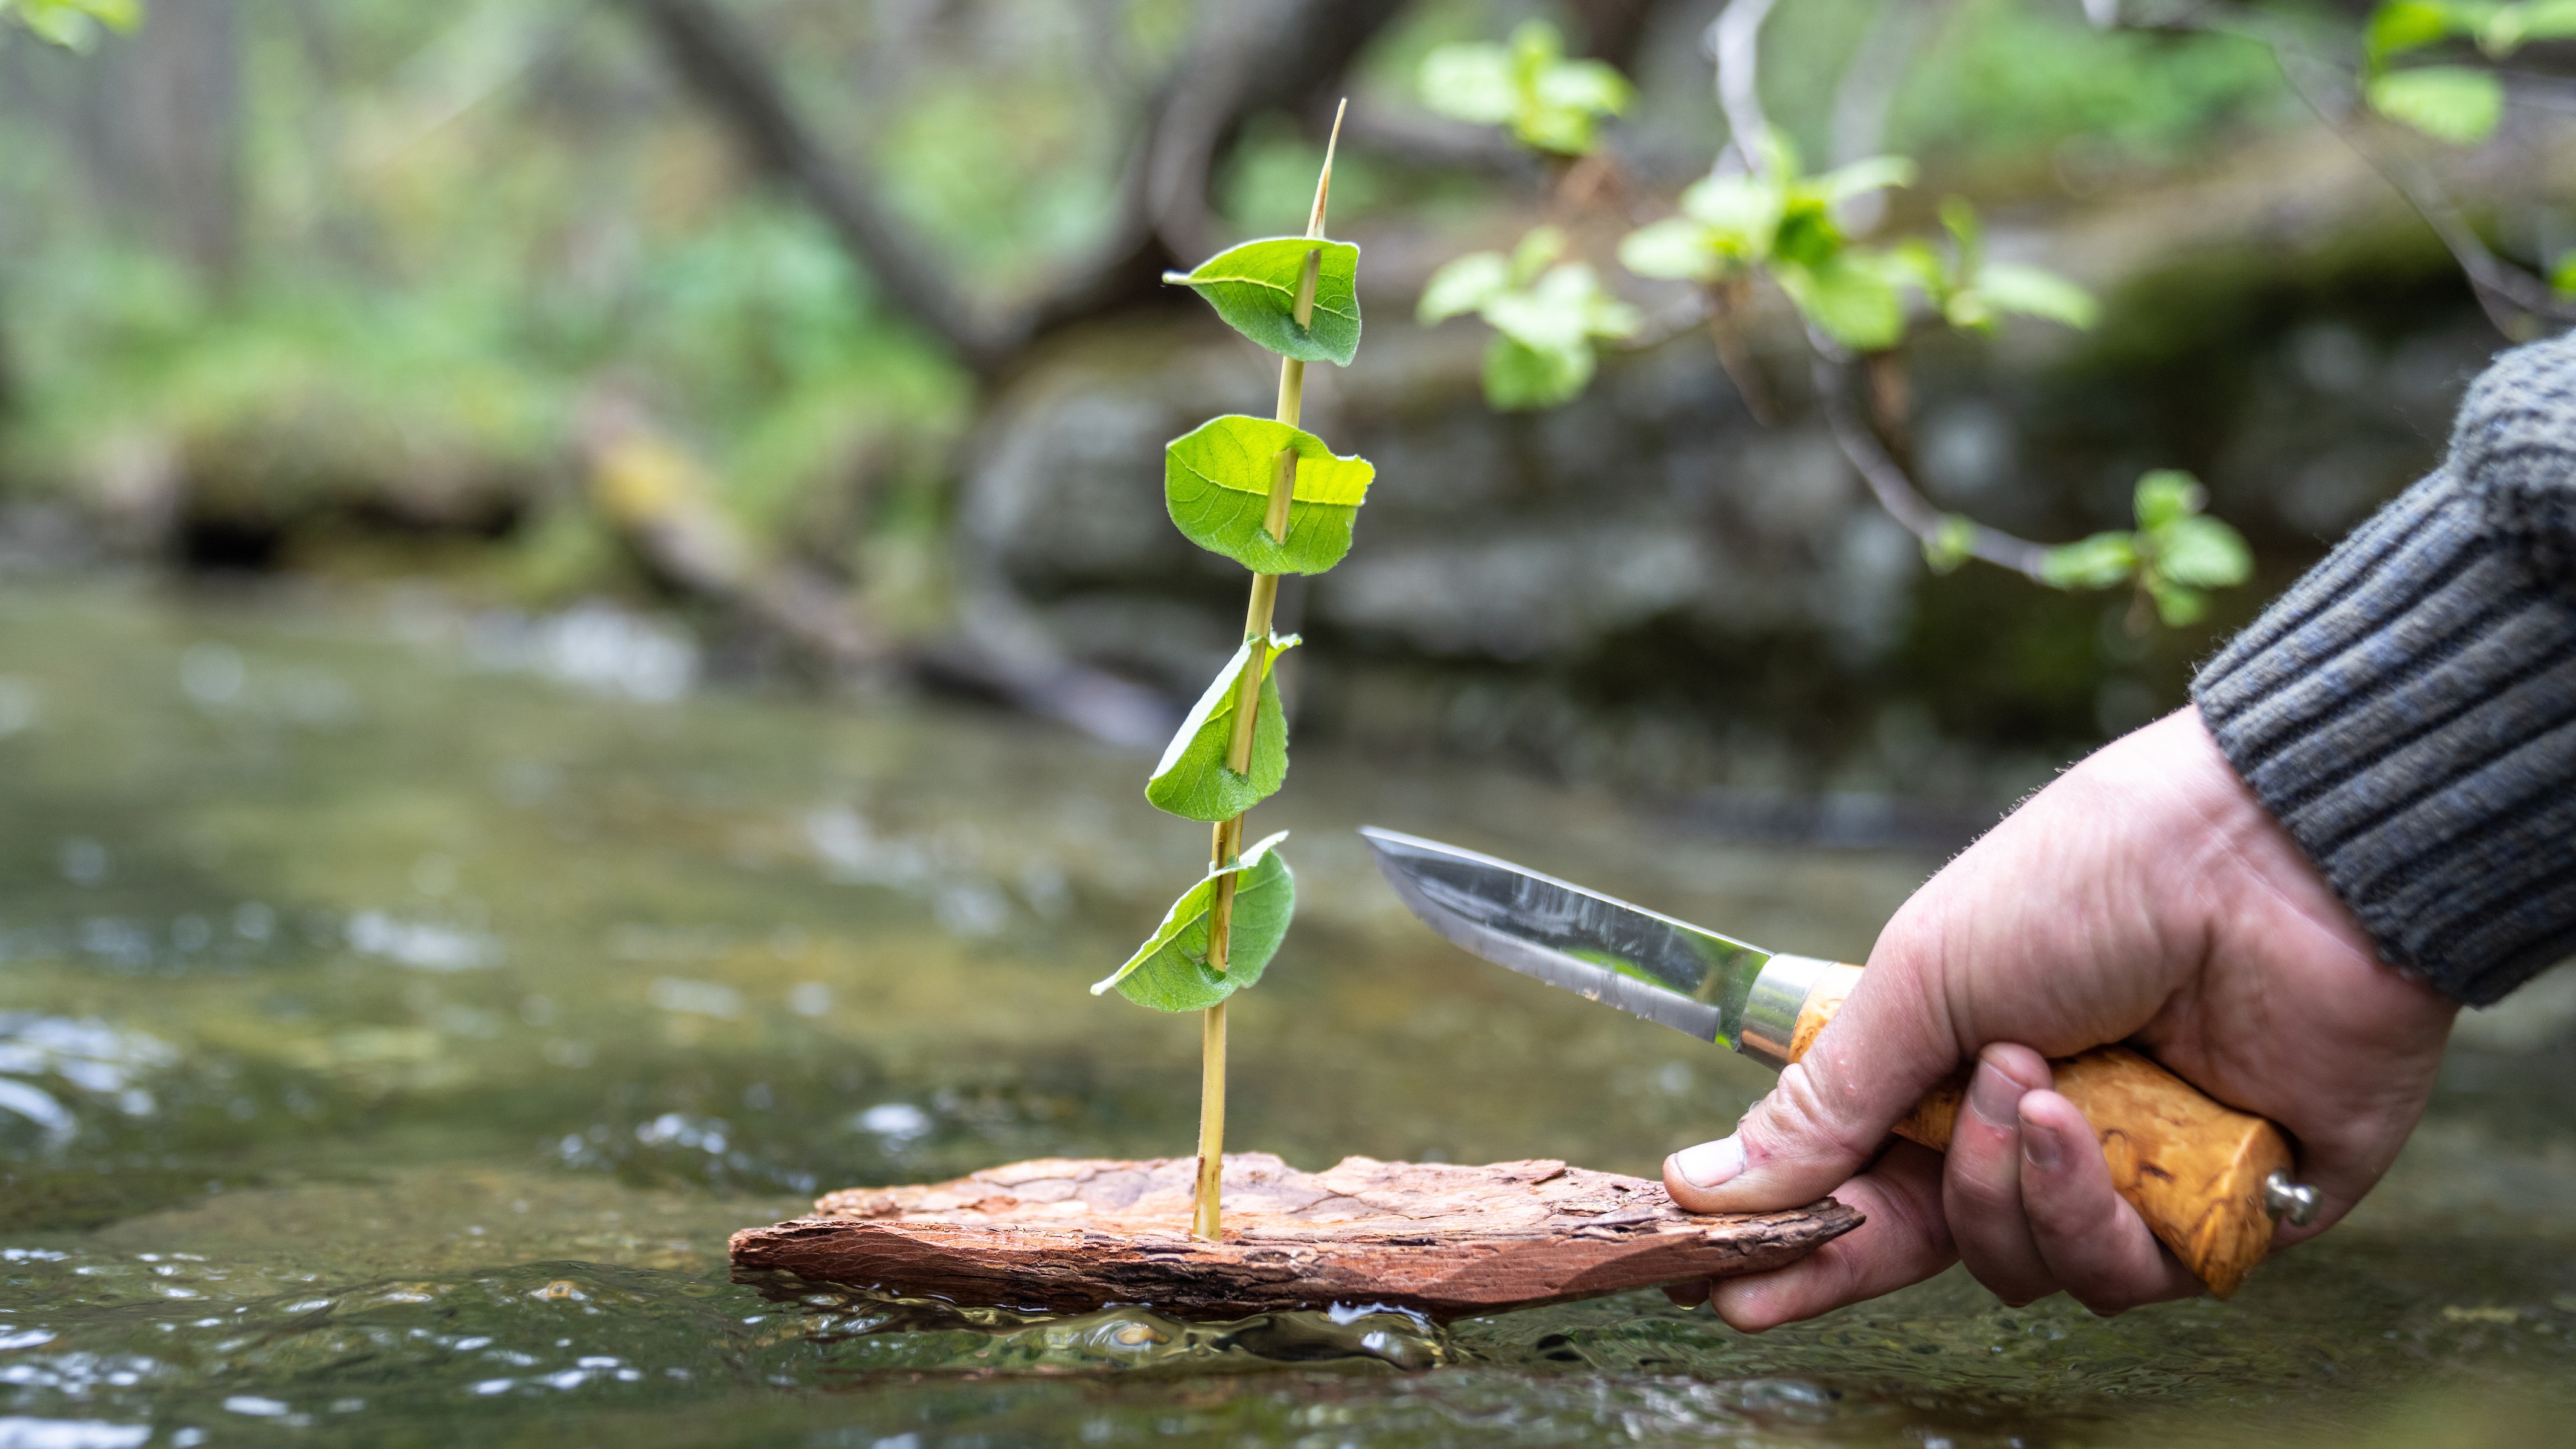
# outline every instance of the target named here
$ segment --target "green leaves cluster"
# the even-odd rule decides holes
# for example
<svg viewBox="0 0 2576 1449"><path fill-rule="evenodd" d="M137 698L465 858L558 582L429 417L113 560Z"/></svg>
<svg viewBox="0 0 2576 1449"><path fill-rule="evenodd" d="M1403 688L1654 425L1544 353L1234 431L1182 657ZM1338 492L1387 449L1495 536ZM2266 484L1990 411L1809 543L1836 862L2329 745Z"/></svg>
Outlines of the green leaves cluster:
<svg viewBox="0 0 2576 1449"><path fill-rule="evenodd" d="M1684 191L1680 215L1632 232L1620 245L1621 263L1639 276L1720 286L1761 269L1777 282L1809 322L1844 346L1860 351L1881 351L1901 341L1905 328L1904 288L1917 288L1951 326L1989 332L2001 313L2021 313L2088 328L2098 316L2093 299L2074 284L2040 269L1986 258L1978 218L1966 202L1953 198L1941 210L1953 244L1946 255L1930 241L1914 237L1883 251L1854 245L1832 216L1836 203L1870 191L1910 184L1915 171L1909 159L1890 156L1864 160L1819 176L1801 176L1791 148L1775 140L1760 174L1711 176Z"/></svg>
<svg viewBox="0 0 2576 1449"><path fill-rule="evenodd" d="M1972 206L1956 196L1944 201L1939 215L1954 244L1946 257L1928 241L1914 237L1898 243L1891 253L1901 269L1952 327L1991 333L2000 313L2014 313L2055 321L2079 330L2090 329L2100 312L2092 296L2073 283L2040 268L1988 259L1983 250L1981 225Z"/></svg>
<svg viewBox="0 0 2576 1449"><path fill-rule="evenodd" d="M2527 42L2576 38L2576 0L2385 0L2373 13L2364 33L2364 96L2375 111L2439 140L2456 145L2475 145L2491 135L2501 120L2504 98L2502 83L2492 71L2472 66L2440 63L2393 67L2394 58L2460 39L2469 41L2489 60L2503 60Z"/></svg>
<svg viewBox="0 0 2576 1449"><path fill-rule="evenodd" d="M1599 122L1624 111L1632 98L1631 86L1615 68L1601 61L1565 58L1560 32L1542 20L1521 23L1504 43L1462 43L1440 46L1424 58L1418 77L1421 98L1434 111L1477 124L1506 126L1521 144L1569 157L1588 154L1597 146Z"/></svg>
<svg viewBox="0 0 2576 1449"><path fill-rule="evenodd" d="M1682 215L1633 232L1620 246L1621 263L1643 277L1721 283L1755 267L1767 272L1812 323L1845 346L1864 351L1883 350L1900 340L1905 322L1899 287L1908 275L1888 254L1854 246L1833 217L1835 203L1867 192L1911 183L1915 169L1910 159L1888 156L1870 158L1819 176L1803 176L1792 148L1775 137L1766 148L1766 167L1757 174L1712 175L1683 193Z"/></svg>
<svg viewBox="0 0 2576 1449"><path fill-rule="evenodd" d="M102 29L131 32L143 20L143 0L0 0L0 21L15 20L40 39L68 49L85 50L96 43Z"/></svg>
<svg viewBox="0 0 2576 1449"><path fill-rule="evenodd" d="M1417 317L1427 325L1473 311L1497 331L1484 359L1483 384L1489 406L1506 411L1555 406L1579 394L1597 370L1596 342L1630 336L1641 322L1635 309L1609 294L1590 265L1561 259L1568 245L1564 233L1552 227L1541 227L1525 236L1510 256L1485 251L1458 257L1434 274L1421 297Z"/></svg>
<svg viewBox="0 0 2576 1449"><path fill-rule="evenodd" d="M2243 537L2231 526L2202 514L2207 494L2189 473L2158 469L2141 476L2132 501L2138 528L2133 532L2106 532L2050 550L2043 566L2042 581L2062 589L2105 589L2131 584L2151 599L2165 624L2177 626L2197 621L2206 611L2205 590L2242 584L2251 574L2251 556Z"/></svg>
<svg viewBox="0 0 2576 1449"><path fill-rule="evenodd" d="M1225 414L1167 443L1164 488L1170 518L1191 541L1263 575L1324 573L1345 556L1375 468L1362 458L1335 454L1317 435L1277 420ZM1167 1012L1201 1011L1256 983L1286 933L1295 902L1294 877L1276 848L1284 833L1265 839L1196 883L1173 904L1156 930L1118 971L1091 987L1095 996L1114 988L1136 1004ZM1273 665L1299 639L1269 634L1247 638L1201 695L1158 762L1145 788L1149 802L1170 814L1214 824L1232 820L1282 787L1288 767L1287 728ZM1241 334L1298 367L1315 362L1350 363L1362 333L1356 288L1357 246L1322 238L1288 237L1245 242L1165 281L1192 288ZM1211 919L1221 881L1234 880L1225 971L1210 966ZM1227 765L1249 672L1256 680L1249 757L1242 772ZM1269 531L1270 497L1283 478L1289 493L1283 532ZM1306 322L1296 318L1301 292L1312 299Z"/></svg>
<svg viewBox="0 0 2576 1449"><path fill-rule="evenodd" d="M1167 1012L1201 1011L1256 983L1283 940L1295 907L1294 876L1274 847L1287 835L1282 831L1255 844L1231 866L1214 869L1175 902L1155 931L1118 970L1089 988L1097 996L1114 988L1134 1003ZM1232 908L1226 970L1217 972L1208 962L1216 881L1227 875L1239 875Z"/></svg>

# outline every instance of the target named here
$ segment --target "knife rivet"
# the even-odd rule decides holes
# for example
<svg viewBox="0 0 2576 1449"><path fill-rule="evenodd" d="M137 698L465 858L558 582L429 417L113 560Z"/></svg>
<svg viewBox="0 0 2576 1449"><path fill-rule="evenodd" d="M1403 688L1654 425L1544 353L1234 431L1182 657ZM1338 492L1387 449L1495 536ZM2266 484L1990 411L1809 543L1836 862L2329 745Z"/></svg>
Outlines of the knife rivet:
<svg viewBox="0 0 2576 1449"><path fill-rule="evenodd" d="M2322 1205L2318 1190L2311 1186L2294 1183L2285 1171L2276 1170L2268 1176L2263 1185L2263 1206L2270 1216L2296 1226L2304 1226L2314 1221Z"/></svg>

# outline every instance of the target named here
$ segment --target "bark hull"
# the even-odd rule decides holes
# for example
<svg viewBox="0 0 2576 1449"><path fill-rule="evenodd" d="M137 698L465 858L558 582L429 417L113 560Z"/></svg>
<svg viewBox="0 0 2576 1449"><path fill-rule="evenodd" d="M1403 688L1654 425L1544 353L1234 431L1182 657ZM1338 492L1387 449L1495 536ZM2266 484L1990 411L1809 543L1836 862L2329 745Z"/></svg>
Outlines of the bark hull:
<svg viewBox="0 0 2576 1449"><path fill-rule="evenodd" d="M1354 1156L1321 1173L1298 1172L1270 1154L1229 1154L1224 1161L1224 1241L1198 1241L1188 1234L1194 1159L1024 1161L934 1185L848 1189L819 1199L814 1215L733 1235L730 1254L737 1269L782 1269L808 1279L864 1285L964 1304L1082 1312L1129 1302L1184 1316L1220 1317L1363 1302L1399 1306L1444 1319L1664 1284L1762 1271L1793 1261L1863 1222L1860 1213L1831 1199L1784 1212L1738 1216L1692 1216L1674 1205L1660 1184L1538 1160L1476 1166L1382 1162Z"/></svg>

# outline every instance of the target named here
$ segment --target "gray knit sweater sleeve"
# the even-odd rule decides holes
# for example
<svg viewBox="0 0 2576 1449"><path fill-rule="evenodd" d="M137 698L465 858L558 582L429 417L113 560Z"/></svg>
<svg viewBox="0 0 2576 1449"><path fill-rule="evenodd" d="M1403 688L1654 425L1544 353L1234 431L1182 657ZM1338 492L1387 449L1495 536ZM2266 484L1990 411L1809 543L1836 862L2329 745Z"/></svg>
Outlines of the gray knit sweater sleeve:
<svg viewBox="0 0 2576 1449"><path fill-rule="evenodd" d="M2466 1004L2488 1004L2576 949L2576 336L2507 352L2468 392L2445 463L2356 531L2200 672L2191 692L2223 752L2362 922L2386 959Z"/></svg>

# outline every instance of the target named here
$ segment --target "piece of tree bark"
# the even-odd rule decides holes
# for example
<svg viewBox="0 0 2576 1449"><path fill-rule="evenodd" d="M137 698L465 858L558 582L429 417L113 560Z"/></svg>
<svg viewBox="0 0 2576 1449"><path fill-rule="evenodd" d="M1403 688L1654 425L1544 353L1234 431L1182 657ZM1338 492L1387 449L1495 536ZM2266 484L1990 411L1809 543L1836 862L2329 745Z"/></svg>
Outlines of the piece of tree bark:
<svg viewBox="0 0 2576 1449"><path fill-rule="evenodd" d="M737 1269L782 1269L808 1279L868 1286L963 1304L1083 1312L1127 1302L1182 1316L1217 1317L1365 1302L1402 1307L1442 1320L1651 1286L1763 1271L1793 1261L1863 1222L1860 1213L1832 1199L1779 1213L1698 1217L1679 1210L1658 1183L1539 1160L1476 1166L1387 1162L1352 1156L1320 1174L1297 1171L1269 1153L1225 1157L1223 1241L1194 1240L1189 1231L1195 1159L1115 1160L1042 1159L993 1168L937 1185L847 1189L819 1199L813 1216L734 1234L730 1253Z"/></svg>

